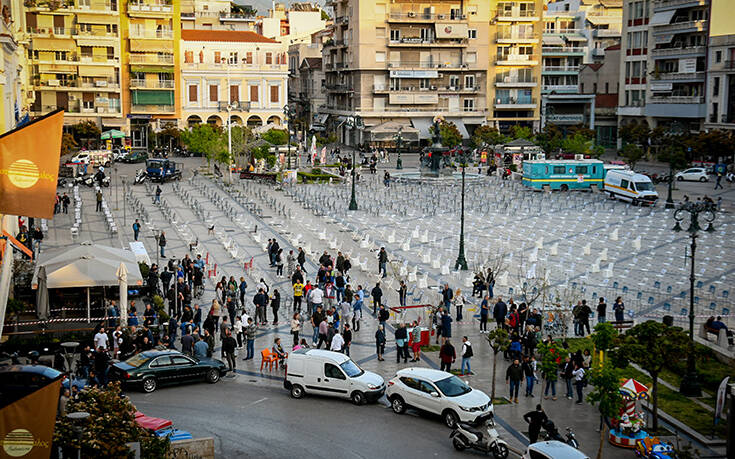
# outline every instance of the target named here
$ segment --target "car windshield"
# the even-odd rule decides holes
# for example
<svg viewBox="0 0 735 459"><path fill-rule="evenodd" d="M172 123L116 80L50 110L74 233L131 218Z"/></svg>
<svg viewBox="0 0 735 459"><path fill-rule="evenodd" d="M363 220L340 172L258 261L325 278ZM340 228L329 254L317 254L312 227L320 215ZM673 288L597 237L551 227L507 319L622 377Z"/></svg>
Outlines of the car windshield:
<svg viewBox="0 0 735 459"><path fill-rule="evenodd" d="M635 182L635 186L638 191L651 191L654 189L652 183L648 182Z"/></svg>
<svg viewBox="0 0 735 459"><path fill-rule="evenodd" d="M151 359L151 358L143 353L142 353L135 355L124 362L133 367L138 367L144 364Z"/></svg>
<svg viewBox="0 0 735 459"><path fill-rule="evenodd" d="M351 360L347 360L340 365L341 369L346 373L348 377L356 377L364 374L364 370L363 370L356 364Z"/></svg>
<svg viewBox="0 0 735 459"><path fill-rule="evenodd" d="M464 383L462 380L455 376L452 376L445 379L435 382L435 384L445 396L452 397L460 396L472 391L471 387Z"/></svg>

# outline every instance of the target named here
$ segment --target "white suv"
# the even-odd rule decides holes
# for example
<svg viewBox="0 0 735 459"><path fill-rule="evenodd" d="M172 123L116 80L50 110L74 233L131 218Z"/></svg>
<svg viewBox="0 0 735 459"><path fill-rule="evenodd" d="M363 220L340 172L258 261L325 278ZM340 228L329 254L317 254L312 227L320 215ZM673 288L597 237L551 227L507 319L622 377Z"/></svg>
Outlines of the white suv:
<svg viewBox="0 0 735 459"><path fill-rule="evenodd" d="M473 389L458 377L446 372L423 368L408 368L398 371L396 375L388 384L386 395L394 412L401 415L409 406L442 416L443 421L449 428L454 428L458 422L473 422L479 416L493 412L493 406L490 397L481 391Z"/></svg>

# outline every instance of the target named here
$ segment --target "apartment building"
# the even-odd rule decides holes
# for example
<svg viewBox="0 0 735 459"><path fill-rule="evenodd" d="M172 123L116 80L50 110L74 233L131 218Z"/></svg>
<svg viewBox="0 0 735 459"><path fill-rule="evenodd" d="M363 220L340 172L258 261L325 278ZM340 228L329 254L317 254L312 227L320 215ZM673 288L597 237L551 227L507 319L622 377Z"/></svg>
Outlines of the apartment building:
<svg viewBox="0 0 735 459"><path fill-rule="evenodd" d="M594 118L593 123L596 136L596 144L609 148L617 148L617 112L620 58L621 45L614 45L605 49L602 62L583 65L579 75L579 93L585 95L590 94L595 96L594 110L591 114Z"/></svg>
<svg viewBox="0 0 735 459"><path fill-rule="evenodd" d="M28 80L26 61L26 48L20 41L26 35L25 22L25 16L21 0L3 1L3 13L0 19L0 92L3 96L0 100L0 134L14 128L20 119L28 114L26 84Z"/></svg>
<svg viewBox="0 0 735 459"><path fill-rule="evenodd" d="M288 46L297 42L309 42L312 33L324 29L327 25L327 21L322 18L322 10L316 3L302 2L291 2L287 8L284 3L274 3L273 8L269 9L267 16L259 18L256 24L256 32L269 38L273 38Z"/></svg>
<svg viewBox="0 0 735 459"><path fill-rule="evenodd" d="M122 108L121 71L120 17L118 0L71 0L57 1L25 0L25 22L28 39L27 62L30 68L30 88L33 101L30 110L33 116L43 115L58 108L65 110L65 124L74 124L83 120L92 120L104 128L119 128L125 125Z"/></svg>
<svg viewBox="0 0 735 459"><path fill-rule="evenodd" d="M513 1L490 2L490 8L494 8L489 33L491 37L487 73L489 82L487 100L488 114L488 122L503 132L507 132L513 125L525 125L537 130L540 126L541 64L540 59L542 46L540 38L543 28L541 18L544 7L543 0Z"/></svg>
<svg viewBox="0 0 735 459"><path fill-rule="evenodd" d="M543 102L542 125L548 122L560 125L573 125L582 123L594 129L595 115L595 95L580 93L579 72L583 65L602 62L605 56L605 49L619 44L622 25L622 9L620 1L604 0L562 0L549 3L544 13L542 85Z"/></svg>
<svg viewBox="0 0 735 459"><path fill-rule="evenodd" d="M368 2L353 0L330 0L326 5L334 8L333 40L325 43L323 54L327 97L326 106L322 113L329 115L327 126L337 131L339 140L351 145L376 140L374 133L379 125L390 126L391 132L383 132L384 140L402 128L404 133L412 132L422 139L430 139L429 127L436 116L454 122L465 138L471 129L487 122L488 108L487 101L488 81L490 8L488 0L438 1L419 5L406 0ZM353 114L359 114L363 125L353 126L346 119Z"/></svg>
<svg viewBox="0 0 735 459"><path fill-rule="evenodd" d="M289 75L289 94L288 101L289 105L296 110L297 118L302 121L301 131L310 129L323 130L324 126L318 115L319 107L325 104L326 100L325 88L325 78L322 63L322 43L329 34L329 29L313 33L311 42L301 42L290 45L288 49Z"/></svg>
<svg viewBox="0 0 735 459"><path fill-rule="evenodd" d="M288 68L287 57L281 43L251 31L199 30L183 30L181 50L181 82L182 128L205 122L216 125L226 125L229 113L232 124L245 125L254 128L266 125L282 125L284 121L283 107L287 103L288 85Z"/></svg>
<svg viewBox="0 0 735 459"><path fill-rule="evenodd" d="M727 0L711 0L711 20L709 34L708 65L706 94L707 117L704 124L705 129L722 129L735 130L735 24L732 20L732 3Z"/></svg>
<svg viewBox="0 0 735 459"><path fill-rule="evenodd" d="M231 0L181 0L181 23L182 29L212 30L229 30L254 31L257 19L255 15L236 11Z"/></svg>

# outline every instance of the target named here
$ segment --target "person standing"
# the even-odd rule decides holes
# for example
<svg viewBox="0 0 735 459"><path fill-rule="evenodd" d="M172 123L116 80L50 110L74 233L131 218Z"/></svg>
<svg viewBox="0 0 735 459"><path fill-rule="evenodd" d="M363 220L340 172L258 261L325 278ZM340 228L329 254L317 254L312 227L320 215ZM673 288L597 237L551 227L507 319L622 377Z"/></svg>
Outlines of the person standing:
<svg viewBox="0 0 735 459"><path fill-rule="evenodd" d="M378 256L379 270L379 274L382 274L381 278L385 278L387 276L386 267L388 260L388 256L385 247L381 247Z"/></svg>
<svg viewBox="0 0 735 459"><path fill-rule="evenodd" d="M400 306L406 306L407 287L404 281L402 280L401 279L399 289L397 290L399 297L399 302Z"/></svg>
<svg viewBox="0 0 735 459"><path fill-rule="evenodd" d="M297 346L299 342L299 334L301 330L302 325L301 324L300 315L297 310L293 315L290 323L290 327L291 333L293 337L293 347Z"/></svg>
<svg viewBox="0 0 735 459"><path fill-rule="evenodd" d="M42 241L44 237L42 230L39 226L35 226L32 232L31 231L31 235L33 242L33 248L36 258L40 254L41 250Z"/></svg>
<svg viewBox="0 0 735 459"><path fill-rule="evenodd" d="M385 308L385 305L381 305L379 310L378 312L378 316L379 324L385 327L386 324L389 319L390 315L389 311Z"/></svg>
<svg viewBox="0 0 735 459"><path fill-rule="evenodd" d="M411 342L414 355L411 361L413 362L420 361L421 345L421 332L422 330L417 321L413 321L413 327L411 333Z"/></svg>
<svg viewBox="0 0 735 459"><path fill-rule="evenodd" d="M472 346L467 336L463 336L462 340L463 342L461 354L462 359L461 362L461 371L460 375L471 375L470 361L473 355L473 351ZM466 366L466 372L464 371Z"/></svg>
<svg viewBox="0 0 735 459"><path fill-rule="evenodd" d="M256 336L257 331L257 327L253 320L250 316L247 321L247 326L245 327L246 349L246 357L242 360L248 360L253 359L254 355L254 343Z"/></svg>
<svg viewBox="0 0 735 459"><path fill-rule="evenodd" d="M229 371L233 372L236 368L235 355L235 350L237 345L236 341L232 336L232 332L228 329L225 337L222 343L222 348L229 367Z"/></svg>
<svg viewBox="0 0 735 459"><path fill-rule="evenodd" d="M533 397L533 389L536 378L535 372L536 370L536 362L533 356L526 355L523 359L522 369L526 380L526 384L525 397Z"/></svg>
<svg viewBox="0 0 735 459"><path fill-rule="evenodd" d="M579 328L580 336L583 337L585 336L585 327L588 335L589 333L590 335L589 317L592 312L591 308L586 304L586 300L581 300L581 306L578 312L577 316L579 323Z"/></svg>
<svg viewBox="0 0 735 459"><path fill-rule="evenodd" d="M396 343L397 357L396 363L400 363L402 356L405 364L407 362L408 356L404 354L405 346L408 340L408 335L406 327L404 323L400 323L394 334Z"/></svg>
<svg viewBox="0 0 735 459"><path fill-rule="evenodd" d="M451 326L452 320L451 316L448 310L443 312L441 319L442 337L445 341L446 340L451 337Z"/></svg>
<svg viewBox="0 0 735 459"><path fill-rule="evenodd" d="M242 308L245 308L245 298L247 290L247 283L244 277L240 276L240 282L238 286L239 293L240 299L240 304Z"/></svg>
<svg viewBox="0 0 735 459"><path fill-rule="evenodd" d="M373 289L371 290L371 294L373 301L373 313L375 316L378 307L382 306L382 300L383 292L380 286L380 282L377 282Z"/></svg>
<svg viewBox="0 0 735 459"><path fill-rule="evenodd" d="M353 336L349 324L345 323L344 328L342 335L343 341L344 341L343 348L344 353L348 356L350 356L350 347L352 340Z"/></svg>
<svg viewBox="0 0 735 459"><path fill-rule="evenodd" d="M291 277L295 271L296 259L295 254L294 256L293 250L289 250L289 252L286 258L286 268L287 276Z"/></svg>
<svg viewBox="0 0 735 459"><path fill-rule="evenodd" d="M461 289L458 288L454 296L453 301L455 307L456 313L456 321L460 322L463 318L463 309L465 302L465 298L463 294Z"/></svg>
<svg viewBox="0 0 735 459"><path fill-rule="evenodd" d="M303 273L307 273L307 272L304 266L306 261L306 256L304 251L301 246L298 248L297 261L297 262L300 268Z"/></svg>
<svg viewBox="0 0 735 459"><path fill-rule="evenodd" d="M443 304L446 311L450 311L451 302L453 298L453 292L449 285L445 283L444 288L442 291Z"/></svg>
<svg viewBox="0 0 735 459"><path fill-rule="evenodd" d="M536 404L536 410L528 412L522 417L529 425L529 443L532 444L537 442L540 431L543 425L547 422L548 418L543 409L541 404Z"/></svg>
<svg viewBox="0 0 735 459"><path fill-rule="evenodd" d="M504 327L505 320L508 310L507 303L503 302L502 297L499 296L493 310L493 316L495 319L497 324L497 328L499 329Z"/></svg>
<svg viewBox="0 0 735 459"><path fill-rule="evenodd" d="M101 189L98 188L96 194L96 212L98 212L102 211L103 194L101 190Z"/></svg>
<svg viewBox="0 0 735 459"><path fill-rule="evenodd" d="M273 315L273 325L276 326L278 325L278 311L280 307L280 294L277 289L274 288L274 291L270 303L272 309Z"/></svg>
<svg viewBox="0 0 735 459"><path fill-rule="evenodd" d="M135 219L134 224L133 222L132 228L134 232L134 240L137 241L138 239L141 227L141 226L138 219Z"/></svg>
<svg viewBox="0 0 735 459"><path fill-rule="evenodd" d="M570 357L566 357L565 362L562 366L562 377L566 383L566 395L567 399L573 399L573 372L575 367Z"/></svg>
<svg viewBox="0 0 735 459"><path fill-rule="evenodd" d="M160 204L160 199L162 191L162 190L158 184L155 191L154 204ZM161 173L161 180L163 180L163 173Z"/></svg>
<svg viewBox="0 0 735 459"><path fill-rule="evenodd" d="M164 230L163 232L162 230L160 233L159 239L159 243L158 244L160 248L160 254L161 258L166 258L165 253L165 248L167 243Z"/></svg>
<svg viewBox="0 0 735 459"><path fill-rule="evenodd" d="M375 335L376 345L376 352L378 361L384 361L383 357L385 350L386 338L384 330L384 327L381 323L376 331Z"/></svg>
<svg viewBox="0 0 735 459"><path fill-rule="evenodd" d="M303 295L304 284L297 279L293 284L293 300L294 312L301 312L301 307Z"/></svg>
<svg viewBox="0 0 735 459"><path fill-rule="evenodd" d="M523 378L523 370L520 364L518 359L515 359L511 365L508 368L506 372L506 383L509 384L510 394L510 400L518 404L518 394L521 382Z"/></svg>
<svg viewBox="0 0 735 459"><path fill-rule="evenodd" d="M723 189L723 187L721 183L722 179L722 173L720 172L718 172L716 178L716 183L714 189L715 190L719 189Z"/></svg>
<svg viewBox="0 0 735 459"><path fill-rule="evenodd" d="M445 371L451 373L451 366L456 360L456 352L454 348L451 344L448 338L441 347L439 355L441 362L441 371Z"/></svg>
<svg viewBox="0 0 735 459"><path fill-rule="evenodd" d="M62 206L63 212L64 214L68 214L68 209L71 202L71 200L68 195L64 193L61 199Z"/></svg>
<svg viewBox="0 0 735 459"><path fill-rule="evenodd" d="M338 329L334 331L334 335L331 339L331 344L330 342L329 350L335 352L343 352L344 345L345 343L344 339L339 332Z"/></svg>
<svg viewBox="0 0 735 459"><path fill-rule="evenodd" d="M487 294L481 302L480 311L480 333L488 333L487 327L487 323L490 310L490 306L489 304L490 298Z"/></svg>
<svg viewBox="0 0 735 459"><path fill-rule="evenodd" d="M585 370L579 365L575 364L572 373L577 394L577 399L576 404L583 404L583 389L586 384L585 377Z"/></svg>
<svg viewBox="0 0 735 459"><path fill-rule="evenodd" d="M599 297L599 302L597 306L597 315L598 323L602 323L606 322L606 311L607 305L603 297Z"/></svg>
<svg viewBox="0 0 735 459"><path fill-rule="evenodd" d="M615 321L618 322L622 322L624 319L624 313L625 307L621 297L617 297L613 306L613 309L615 317Z"/></svg>
<svg viewBox="0 0 735 459"><path fill-rule="evenodd" d="M253 303L256 307L255 318L256 316L256 323L259 325L266 325L265 314L265 310L267 303L267 297L263 289L259 289L257 294L253 297Z"/></svg>

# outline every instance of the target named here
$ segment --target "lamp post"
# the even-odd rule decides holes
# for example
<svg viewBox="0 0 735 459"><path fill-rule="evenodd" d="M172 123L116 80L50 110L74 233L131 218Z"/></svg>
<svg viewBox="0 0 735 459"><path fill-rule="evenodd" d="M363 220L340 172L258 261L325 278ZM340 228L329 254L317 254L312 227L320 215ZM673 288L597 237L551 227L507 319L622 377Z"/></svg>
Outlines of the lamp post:
<svg viewBox="0 0 735 459"><path fill-rule="evenodd" d="M403 169L401 156L402 136L402 126L400 126L398 132L396 136L397 152L397 158L396 169L400 170Z"/></svg>
<svg viewBox="0 0 735 459"><path fill-rule="evenodd" d="M716 208L714 204L705 202L688 202L680 205L674 213L675 225L672 229L677 232L684 230L689 232L691 241L690 245L691 249L690 284L689 327L690 339L687 360L687 370L680 384L680 394L691 397L698 397L702 394L701 387L696 370L694 350L694 304L696 239L700 230L714 232L713 223L716 216ZM706 223L706 227L702 228L699 223L701 217Z"/></svg>
<svg viewBox="0 0 735 459"><path fill-rule="evenodd" d="M160 233L153 229L154 233L154 238L156 242L156 248L155 246L156 256L156 265L159 265L160 248L159 243L160 237Z"/></svg>
<svg viewBox="0 0 735 459"><path fill-rule="evenodd" d="M461 162L462 173L461 190L461 212L460 229L459 252L455 265L455 270L459 269L462 270L468 270L468 267L464 251L464 220L465 198L465 171L467 159L466 152L461 149L462 153L458 154L458 158Z"/></svg>
<svg viewBox="0 0 735 459"><path fill-rule="evenodd" d="M287 103L283 108L284 116L286 120L287 124L288 143L287 150L287 169L291 169L291 122L293 115L293 109Z"/></svg>
<svg viewBox="0 0 735 459"><path fill-rule="evenodd" d="M352 177L352 183L351 198L350 203L348 209L352 211L357 211L358 207L356 200L356 193L355 189L356 181L355 149L353 147L352 152L352 169L351 173ZM348 126L351 130L357 128L361 125L362 121L360 115L355 115L347 118L346 122Z"/></svg>
<svg viewBox="0 0 735 459"><path fill-rule="evenodd" d="M79 446L77 449L77 457L80 458L82 457L81 452L82 447L81 443L82 437L84 430L84 424L86 420L90 417L90 413L86 412L73 412L66 415L66 417L72 421L72 432L76 435Z"/></svg>
<svg viewBox="0 0 735 459"><path fill-rule="evenodd" d="M668 188L667 199L665 205L665 209L675 209L675 204L672 195L674 178L673 173L673 150L670 144L668 158L669 167ZM684 128L677 120L671 123L669 131L675 135L682 135L684 132ZM671 138L669 140L678 145L683 146L681 141ZM687 151L691 151L691 147L687 147Z"/></svg>

